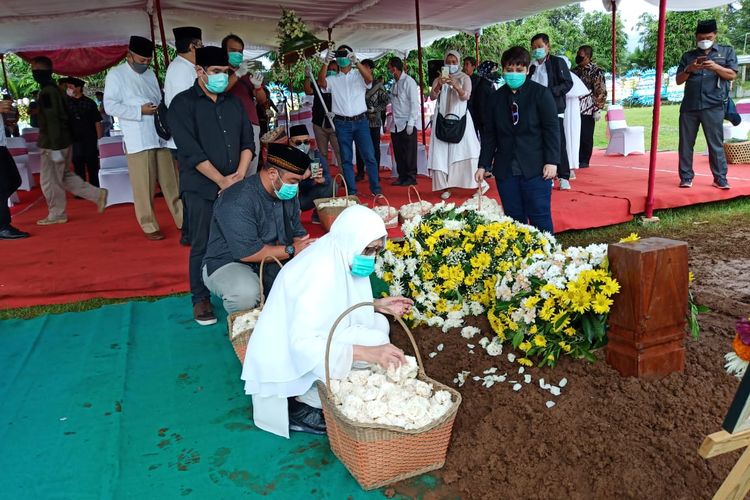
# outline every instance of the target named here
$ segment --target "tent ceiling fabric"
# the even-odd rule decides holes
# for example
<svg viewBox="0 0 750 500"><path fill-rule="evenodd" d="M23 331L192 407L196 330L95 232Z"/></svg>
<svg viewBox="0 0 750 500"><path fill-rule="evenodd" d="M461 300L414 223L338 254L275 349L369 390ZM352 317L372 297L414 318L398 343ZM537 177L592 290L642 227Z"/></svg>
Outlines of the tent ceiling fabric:
<svg viewBox="0 0 750 500"><path fill-rule="evenodd" d="M396 49L403 52L416 47L416 25L412 0L328 0L324 2L311 2L307 0L284 0L280 3L252 0L216 0L208 3L203 0L160 0L168 42L173 44L171 29L176 26L195 25L204 30L204 42L216 44L230 31L245 39L248 51L257 55L277 47L275 30L282 8L294 10L320 39L327 39L327 27L333 27L332 37L335 42L350 44L357 52L378 53ZM126 43L130 35L150 36L148 9L152 8L153 0L98 0L95 4L57 0L4 0L0 22L0 52L31 50L45 50ZM420 6L423 46L437 39L463 31L471 33L490 24L524 17L549 9L573 3L569 0L469 0L455 3L447 0L421 0Z"/></svg>
<svg viewBox="0 0 750 500"><path fill-rule="evenodd" d="M673 11L691 11L714 8L733 3L737 0L667 0L667 9ZM646 0L647 2L656 6L659 6L660 0Z"/></svg>

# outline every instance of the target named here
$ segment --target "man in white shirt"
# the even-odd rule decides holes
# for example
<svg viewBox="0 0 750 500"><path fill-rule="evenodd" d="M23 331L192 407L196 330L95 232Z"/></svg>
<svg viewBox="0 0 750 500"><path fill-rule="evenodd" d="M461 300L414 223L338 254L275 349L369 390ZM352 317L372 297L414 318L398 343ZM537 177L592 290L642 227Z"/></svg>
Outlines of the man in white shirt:
<svg viewBox="0 0 750 500"><path fill-rule="evenodd" d="M360 63L350 46L342 45L334 52L329 50L318 76L318 84L321 89L326 89L331 93L335 127L342 158L342 167L349 193L355 195L357 191L353 163L353 152L352 143L355 143L358 151L364 160L371 193L373 195L382 194L379 182L379 167L376 162L367 116L367 107L365 96L367 89L371 88L373 79L370 69ZM337 75L327 76L328 66L335 59L340 69ZM352 71L354 65L358 71Z"/></svg>
<svg viewBox="0 0 750 500"><path fill-rule="evenodd" d="M172 29L175 37L175 45L177 53L177 57L171 61L167 69L164 84L164 101L167 107L169 107L173 98L181 92L193 86L197 76L195 68L195 50L203 46L202 41L202 32L200 28L194 27L180 27ZM176 150L174 138L170 138L166 146L172 150Z"/></svg>
<svg viewBox="0 0 750 500"><path fill-rule="evenodd" d="M421 113L419 89L415 80L404 72L403 61L398 57L392 57L388 62L387 69L394 79L394 83L391 90L392 119L390 128L391 136L398 174L398 179L391 184L395 186L405 186L416 185L417 165L417 134L415 128L416 123Z"/></svg>
<svg viewBox="0 0 750 500"><path fill-rule="evenodd" d="M179 195L177 175L170 151L156 133L153 116L161 99L161 93L155 74L149 67L153 54L153 41L134 35L130 40L126 62L110 70L105 78L104 105L108 113L119 118L120 127L123 133L127 154L128 171L133 192L136 217L148 240L164 240L154 212L153 199L157 181L177 227L181 229L183 220L183 207Z"/></svg>

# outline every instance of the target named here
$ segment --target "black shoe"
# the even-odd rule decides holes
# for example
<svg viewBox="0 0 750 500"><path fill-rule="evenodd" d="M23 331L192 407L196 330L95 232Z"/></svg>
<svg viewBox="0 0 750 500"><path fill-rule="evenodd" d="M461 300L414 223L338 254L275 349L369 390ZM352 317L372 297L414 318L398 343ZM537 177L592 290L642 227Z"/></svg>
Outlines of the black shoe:
<svg viewBox="0 0 750 500"><path fill-rule="evenodd" d="M405 184L405 182L401 180L397 180L390 183L391 186L404 186Z"/></svg>
<svg viewBox="0 0 750 500"><path fill-rule="evenodd" d="M320 435L326 434L326 426L322 410L297 401L296 398L289 398L289 427L291 431L303 432Z"/></svg>
<svg viewBox="0 0 750 500"><path fill-rule="evenodd" d="M193 305L194 320L201 326L209 326L217 323L217 319L214 313L210 300L206 298Z"/></svg>
<svg viewBox="0 0 750 500"><path fill-rule="evenodd" d="M29 233L21 231L16 228L12 226L8 226L0 231L0 240L4 240L21 239L29 237L30 235Z"/></svg>
<svg viewBox="0 0 750 500"><path fill-rule="evenodd" d="M579 164L579 168L583 169L584 168L589 168L589 164Z"/></svg>
<svg viewBox="0 0 750 500"><path fill-rule="evenodd" d="M359 182L364 180L365 179L365 175L356 175L355 178L355 182Z"/></svg>

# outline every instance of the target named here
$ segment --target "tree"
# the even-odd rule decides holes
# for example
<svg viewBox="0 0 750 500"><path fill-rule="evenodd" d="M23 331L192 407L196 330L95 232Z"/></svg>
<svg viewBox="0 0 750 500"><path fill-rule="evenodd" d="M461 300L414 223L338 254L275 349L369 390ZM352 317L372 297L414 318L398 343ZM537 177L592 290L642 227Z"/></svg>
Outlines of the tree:
<svg viewBox="0 0 750 500"><path fill-rule="evenodd" d="M746 46L745 41L746 37L750 32L750 2L742 2L742 7L737 8L732 4L728 5L724 11L723 16L724 25L726 26L726 38L731 45L735 48L738 53L746 53Z"/></svg>
<svg viewBox="0 0 750 500"><path fill-rule="evenodd" d="M582 24L582 29L586 39L586 44L591 45L593 49L595 62L606 71L611 71L612 65L612 52L611 48L612 38L611 32L612 28L611 15L603 12L589 12L583 17ZM623 71L627 67L628 59L627 45L628 41L627 35L621 17L617 17L616 30L617 67L618 73Z"/></svg>

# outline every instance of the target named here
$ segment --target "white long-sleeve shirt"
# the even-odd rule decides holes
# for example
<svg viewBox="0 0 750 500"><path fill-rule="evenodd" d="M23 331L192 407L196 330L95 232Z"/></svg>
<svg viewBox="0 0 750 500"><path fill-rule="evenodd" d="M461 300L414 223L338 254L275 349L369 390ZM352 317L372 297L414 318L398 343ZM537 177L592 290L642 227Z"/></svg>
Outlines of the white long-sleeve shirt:
<svg viewBox="0 0 750 500"><path fill-rule="evenodd" d="M195 65L182 56L178 55L169 65L165 76L164 93L164 102L168 108L176 95L193 86L197 76ZM173 137L167 143L167 147L171 149L177 149Z"/></svg>
<svg viewBox="0 0 750 500"><path fill-rule="evenodd" d="M150 68L143 73L138 75L126 62L109 71L106 77L104 95L104 106L108 114L118 117L121 129L123 133L127 153L131 154L146 150L164 147L164 143L156 133L153 115L142 115L140 106L150 102L157 105L161 102L161 94L155 74Z"/></svg>
<svg viewBox="0 0 750 500"><path fill-rule="evenodd" d="M394 83L391 92L391 101L393 120L390 132L396 132L403 131L408 125L415 126L420 117L421 109L421 102L419 90L416 81L410 76L403 71L398 81Z"/></svg>

